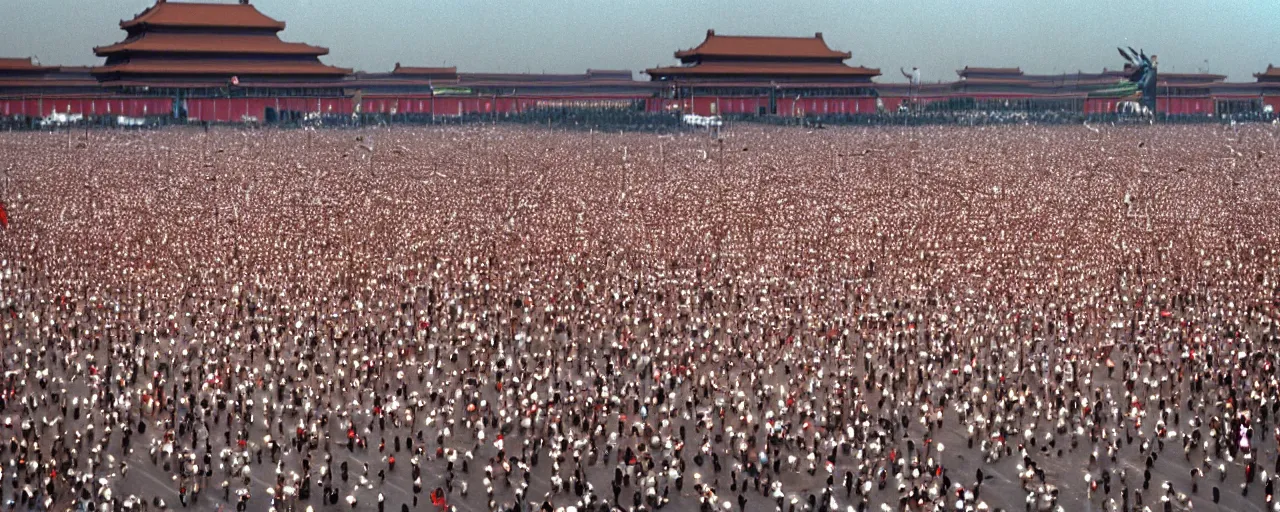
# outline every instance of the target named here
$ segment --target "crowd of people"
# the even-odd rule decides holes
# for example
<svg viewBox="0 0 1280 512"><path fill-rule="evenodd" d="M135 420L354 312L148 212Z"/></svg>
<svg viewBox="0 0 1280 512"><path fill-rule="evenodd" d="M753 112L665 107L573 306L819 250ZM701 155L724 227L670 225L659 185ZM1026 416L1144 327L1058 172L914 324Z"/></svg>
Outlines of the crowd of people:
<svg viewBox="0 0 1280 512"><path fill-rule="evenodd" d="M1277 131L1261 126L769 128L661 135L493 126L259 131L235 129L3 134L0 191L11 221L0 233L0 304L4 374L0 384L0 506L5 510L149 511L188 509L256 511L372 510L545 511L670 510L820 512L893 510L1016 511L1279 510L1273 497L1280 443L1277 314L1280 303L1280 203L1277 192Z"/></svg>

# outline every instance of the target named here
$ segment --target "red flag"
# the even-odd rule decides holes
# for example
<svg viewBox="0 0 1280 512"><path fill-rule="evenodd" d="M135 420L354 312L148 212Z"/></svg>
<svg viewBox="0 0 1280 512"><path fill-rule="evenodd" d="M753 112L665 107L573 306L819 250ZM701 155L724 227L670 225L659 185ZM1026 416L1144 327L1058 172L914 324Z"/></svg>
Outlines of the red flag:
<svg viewBox="0 0 1280 512"><path fill-rule="evenodd" d="M7 228L9 224L9 219L6 207L4 203L0 201L0 228Z"/></svg>

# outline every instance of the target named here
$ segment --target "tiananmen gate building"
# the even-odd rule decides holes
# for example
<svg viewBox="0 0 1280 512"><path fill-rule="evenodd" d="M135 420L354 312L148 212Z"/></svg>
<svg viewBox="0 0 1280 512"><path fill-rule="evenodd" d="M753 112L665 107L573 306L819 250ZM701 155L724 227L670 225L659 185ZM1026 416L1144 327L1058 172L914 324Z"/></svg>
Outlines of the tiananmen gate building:
<svg viewBox="0 0 1280 512"><path fill-rule="evenodd" d="M880 70L848 65L843 61L851 58L851 53L832 50L819 32L812 37L719 36L713 30L709 30L704 41L696 47L674 53L682 65L646 69L652 80L670 86L663 88L664 98L676 100L678 109L703 114L781 115L876 113L873 78L880 75Z"/></svg>

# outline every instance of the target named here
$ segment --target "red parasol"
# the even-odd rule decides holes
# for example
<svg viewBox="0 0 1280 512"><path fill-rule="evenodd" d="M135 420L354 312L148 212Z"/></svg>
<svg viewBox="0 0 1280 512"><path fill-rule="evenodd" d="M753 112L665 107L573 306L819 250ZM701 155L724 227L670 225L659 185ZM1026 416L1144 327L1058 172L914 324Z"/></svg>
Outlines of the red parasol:
<svg viewBox="0 0 1280 512"><path fill-rule="evenodd" d="M0 228L7 228L9 224L9 219L6 207L4 203L0 201Z"/></svg>

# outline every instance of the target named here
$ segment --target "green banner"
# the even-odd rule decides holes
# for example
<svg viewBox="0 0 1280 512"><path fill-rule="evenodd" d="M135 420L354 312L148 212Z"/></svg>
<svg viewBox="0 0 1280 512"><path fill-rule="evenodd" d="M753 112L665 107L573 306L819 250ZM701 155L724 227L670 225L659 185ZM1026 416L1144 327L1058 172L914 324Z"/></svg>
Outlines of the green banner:
<svg viewBox="0 0 1280 512"><path fill-rule="evenodd" d="M471 95L473 91L469 88L465 87L433 87L432 90L433 94L437 96L448 96Z"/></svg>
<svg viewBox="0 0 1280 512"><path fill-rule="evenodd" d="M1088 97L1112 97L1116 98L1134 96L1140 94L1140 89L1137 83L1125 80L1109 86L1101 86L1100 88L1088 91Z"/></svg>

